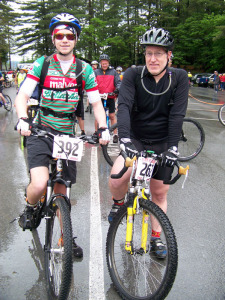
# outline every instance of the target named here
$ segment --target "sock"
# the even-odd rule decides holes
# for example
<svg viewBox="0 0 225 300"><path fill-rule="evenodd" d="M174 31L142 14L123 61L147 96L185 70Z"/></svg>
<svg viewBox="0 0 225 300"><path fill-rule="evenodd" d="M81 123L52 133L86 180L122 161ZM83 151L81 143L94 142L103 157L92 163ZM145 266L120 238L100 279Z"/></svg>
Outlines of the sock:
<svg viewBox="0 0 225 300"><path fill-rule="evenodd" d="M152 230L151 240L152 239L153 240L159 238L160 238L161 232L159 232Z"/></svg>
<svg viewBox="0 0 225 300"><path fill-rule="evenodd" d="M122 206L124 203L124 198L120 199L121 200L116 200L113 198L112 198L114 202L115 206L116 205Z"/></svg>

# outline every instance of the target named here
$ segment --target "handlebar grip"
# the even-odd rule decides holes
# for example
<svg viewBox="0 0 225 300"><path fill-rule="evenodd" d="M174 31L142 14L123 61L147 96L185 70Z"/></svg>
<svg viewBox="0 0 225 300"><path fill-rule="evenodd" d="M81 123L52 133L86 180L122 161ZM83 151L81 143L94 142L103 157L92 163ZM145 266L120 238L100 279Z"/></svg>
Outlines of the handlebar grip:
<svg viewBox="0 0 225 300"><path fill-rule="evenodd" d="M178 171L180 175L186 175L186 174L190 168L188 164L186 167L187 168L185 168L181 166L179 166L179 171Z"/></svg>

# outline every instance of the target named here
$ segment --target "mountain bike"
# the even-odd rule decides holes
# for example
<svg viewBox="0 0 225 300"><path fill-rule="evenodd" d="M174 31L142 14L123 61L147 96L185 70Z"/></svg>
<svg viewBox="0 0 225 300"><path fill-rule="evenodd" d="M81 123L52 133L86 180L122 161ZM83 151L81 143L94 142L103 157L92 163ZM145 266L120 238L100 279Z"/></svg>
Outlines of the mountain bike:
<svg viewBox="0 0 225 300"><path fill-rule="evenodd" d="M110 276L117 291L123 299L133 300L138 299L146 300L153 299L164 299L168 294L173 284L176 275L178 260L178 254L176 238L173 228L167 216L156 204L151 201L149 183L153 173L154 167L161 162L161 157L152 151L146 151L140 152L137 156L137 160L131 160L127 158L125 152L121 152L125 160L124 168L117 174L112 174L111 178L121 178L126 171L128 167L132 167L132 171L125 204L119 209L110 225L107 236L106 249L107 264ZM167 250L166 258L157 258L151 246L150 240L153 222L161 233L160 237ZM171 180L164 181L165 184L173 184L179 179L182 174L187 174L189 167L183 168L176 162L176 168L177 172Z"/></svg>
<svg viewBox="0 0 225 300"><path fill-rule="evenodd" d="M218 112L218 118L220 122L224 127L225 125L225 104L221 106Z"/></svg>
<svg viewBox="0 0 225 300"><path fill-rule="evenodd" d="M4 106L3 107L8 111L11 111L12 109L12 101L10 97L11 96L6 95L2 90L1 94L2 93L6 101L6 103L5 105L0 97L0 107Z"/></svg>
<svg viewBox="0 0 225 300"><path fill-rule="evenodd" d="M193 119L189 118L184 118L180 138L178 145L179 156L178 159L180 161L188 161L195 158L199 154L203 148L205 141L205 133L203 128L199 122ZM108 164L112 166L119 153L120 153L119 144L114 144L111 140L108 145L102 145L102 149L104 157ZM109 129L110 132L112 132L117 128L117 124L113 124Z"/></svg>
<svg viewBox="0 0 225 300"><path fill-rule="evenodd" d="M63 159L76 161L80 161L82 156L83 144L85 137L79 138L70 137L67 135L56 135L34 125L31 127L32 135L38 136L40 138L48 138L54 140L53 154L52 154L55 159L52 160L49 167L49 178L46 191L38 204L37 212L35 214L35 227L38 227L43 217L46 221L45 242L44 250L45 264L45 270L48 294L50 299L67 299L70 289L72 274L72 242L73 238L70 211L71 211L70 195L71 187L71 181L65 181L62 177L63 166L62 161ZM59 183L66 186L66 194L55 194L53 191L55 183Z"/></svg>

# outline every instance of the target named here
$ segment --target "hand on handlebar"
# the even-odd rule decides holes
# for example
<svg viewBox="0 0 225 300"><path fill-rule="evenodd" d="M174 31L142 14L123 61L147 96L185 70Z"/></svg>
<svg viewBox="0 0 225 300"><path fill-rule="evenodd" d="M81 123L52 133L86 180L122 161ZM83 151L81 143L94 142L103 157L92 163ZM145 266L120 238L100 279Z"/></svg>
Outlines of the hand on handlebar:
<svg viewBox="0 0 225 300"><path fill-rule="evenodd" d="M176 163L178 155L179 155L179 153L173 150L169 149L166 151L164 151L161 155L161 165L164 167L170 167L174 166L175 162Z"/></svg>
<svg viewBox="0 0 225 300"><path fill-rule="evenodd" d="M120 146L121 150L125 152L126 153L128 157L132 159L135 155L137 155L138 152L136 148L129 138L122 138L120 141Z"/></svg>
<svg viewBox="0 0 225 300"><path fill-rule="evenodd" d="M107 145L105 144L109 143L110 139L110 134L108 128L104 128L102 127L97 130L97 134L99 139L99 143L103 145Z"/></svg>
<svg viewBox="0 0 225 300"><path fill-rule="evenodd" d="M20 118L17 123L16 128L16 129L21 135L28 136L31 134L30 126L30 122L28 118Z"/></svg>

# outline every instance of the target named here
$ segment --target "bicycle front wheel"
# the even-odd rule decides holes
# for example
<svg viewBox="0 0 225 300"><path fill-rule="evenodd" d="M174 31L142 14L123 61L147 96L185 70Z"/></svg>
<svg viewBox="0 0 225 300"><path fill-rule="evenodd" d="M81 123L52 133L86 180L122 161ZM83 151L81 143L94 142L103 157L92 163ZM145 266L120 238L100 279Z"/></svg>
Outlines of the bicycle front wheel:
<svg viewBox="0 0 225 300"><path fill-rule="evenodd" d="M218 117L221 124L225 126L225 105L224 105L222 106L221 106L218 112Z"/></svg>
<svg viewBox="0 0 225 300"><path fill-rule="evenodd" d="M116 128L117 130L117 123L113 125L109 128L110 136L111 134L110 142L106 145L102 145L102 149L103 155L108 164L111 166L115 163L114 162L118 156L120 152L119 146L119 142L115 143L113 143L113 132Z"/></svg>
<svg viewBox="0 0 225 300"><path fill-rule="evenodd" d="M11 111L12 107L12 102L11 98L7 95L4 95L6 102L6 104L4 106L7 111Z"/></svg>
<svg viewBox="0 0 225 300"><path fill-rule="evenodd" d="M178 150L180 154L178 158L179 161L188 161L196 157L201 151L204 145L205 141L205 135L204 130L200 123L197 121L190 118L184 118L183 122L182 131L179 142L178 146Z"/></svg>
<svg viewBox="0 0 225 300"><path fill-rule="evenodd" d="M71 224L70 211L65 199L61 197L58 197L53 200L52 207L54 213L51 217L46 219L45 260L45 269L46 273L47 287L50 298L55 300L62 299L67 299L70 290L72 275L72 228Z"/></svg>
<svg viewBox="0 0 225 300"><path fill-rule="evenodd" d="M127 213L127 203L119 210L110 226L107 237L106 252L108 269L113 283L116 289L123 299L133 300L138 299L146 300L153 299L164 299L168 294L173 284L176 275L178 258L176 238L172 227L166 214L156 205L153 202L140 199L140 213L135 215L133 219L133 239L132 237L133 253L132 255L125 250ZM161 239L167 250L166 258L160 259L156 257L150 246L150 241L152 226L152 222L158 222L161 228ZM148 237L147 241L148 249L146 253L141 252L142 220L144 210L150 216L148 219Z"/></svg>

